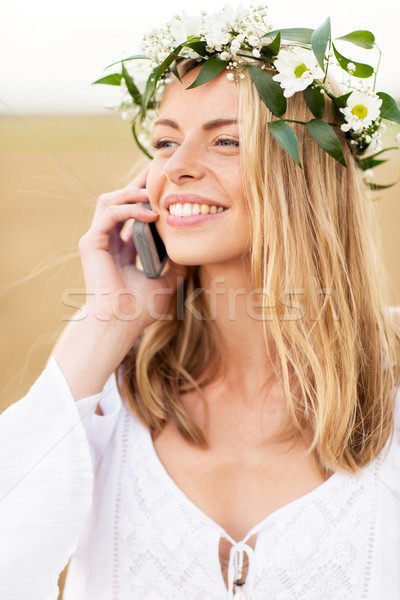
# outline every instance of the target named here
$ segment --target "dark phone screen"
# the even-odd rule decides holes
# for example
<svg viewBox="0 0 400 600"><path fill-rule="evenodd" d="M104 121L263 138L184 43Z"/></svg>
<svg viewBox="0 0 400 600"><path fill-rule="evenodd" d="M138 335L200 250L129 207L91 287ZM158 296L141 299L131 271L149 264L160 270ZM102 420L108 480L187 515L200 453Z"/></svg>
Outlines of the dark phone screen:
<svg viewBox="0 0 400 600"><path fill-rule="evenodd" d="M150 222L149 225L155 244L157 252L160 261L161 263L164 259L166 255L166 249L164 244L161 238L158 233L154 222Z"/></svg>

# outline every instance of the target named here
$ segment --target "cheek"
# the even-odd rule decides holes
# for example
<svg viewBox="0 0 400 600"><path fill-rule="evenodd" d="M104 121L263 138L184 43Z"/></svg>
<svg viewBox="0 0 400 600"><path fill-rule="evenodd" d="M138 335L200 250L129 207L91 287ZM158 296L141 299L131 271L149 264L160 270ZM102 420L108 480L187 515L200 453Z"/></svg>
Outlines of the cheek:
<svg viewBox="0 0 400 600"><path fill-rule="evenodd" d="M236 164L230 165L220 171L223 175L222 185L228 192L230 197L234 200L240 201L244 196L244 183L241 171L241 167L239 161Z"/></svg>

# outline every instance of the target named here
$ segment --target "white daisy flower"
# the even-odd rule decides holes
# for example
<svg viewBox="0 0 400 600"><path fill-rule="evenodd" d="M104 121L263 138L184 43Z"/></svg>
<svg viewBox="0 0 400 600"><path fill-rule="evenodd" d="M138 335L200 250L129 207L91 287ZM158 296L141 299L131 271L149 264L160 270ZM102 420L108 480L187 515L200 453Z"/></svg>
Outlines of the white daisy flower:
<svg viewBox="0 0 400 600"><path fill-rule="evenodd" d="M170 21L170 31L173 36L175 41L175 45L177 45L188 39L192 37L199 37L201 30L202 20L201 16L196 16L192 17L188 16L184 11L182 16L177 16Z"/></svg>
<svg viewBox="0 0 400 600"><path fill-rule="evenodd" d="M208 46L212 49L216 49L218 51L222 46L227 44L231 41L231 37L232 37L230 33L223 30L219 27L217 23L210 26L205 36L206 41Z"/></svg>
<svg viewBox="0 0 400 600"><path fill-rule="evenodd" d="M294 51L283 49L280 51L274 63L274 66L278 72L272 79L278 82L284 91L285 98L293 96L296 92L304 90L316 79L323 79L324 73L320 66L313 52L307 49L299 48Z"/></svg>
<svg viewBox="0 0 400 600"><path fill-rule="evenodd" d="M347 106L343 109L339 110L345 115L346 123L341 125L341 129L345 132L351 130L355 132L360 132L362 129L367 128L380 116L380 108L382 101L377 95L372 93L368 94L357 92L353 92L347 100Z"/></svg>

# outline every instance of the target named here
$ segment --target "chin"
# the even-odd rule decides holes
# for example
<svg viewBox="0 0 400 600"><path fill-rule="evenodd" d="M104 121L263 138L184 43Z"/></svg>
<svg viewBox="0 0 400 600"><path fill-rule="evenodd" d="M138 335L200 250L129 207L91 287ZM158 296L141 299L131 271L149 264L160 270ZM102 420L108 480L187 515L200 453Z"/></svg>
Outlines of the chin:
<svg viewBox="0 0 400 600"><path fill-rule="evenodd" d="M169 258L175 263L184 266L198 266L205 263L204 258L200 253L194 253L171 251L167 249L167 253Z"/></svg>

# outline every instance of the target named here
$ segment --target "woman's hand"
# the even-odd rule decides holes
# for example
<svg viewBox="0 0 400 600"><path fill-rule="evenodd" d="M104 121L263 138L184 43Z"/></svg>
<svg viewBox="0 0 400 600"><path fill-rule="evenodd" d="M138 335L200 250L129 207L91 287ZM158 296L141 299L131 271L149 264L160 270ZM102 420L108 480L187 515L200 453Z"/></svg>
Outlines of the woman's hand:
<svg viewBox="0 0 400 600"><path fill-rule="evenodd" d="M138 203L148 202L148 196L145 187L148 169L138 175L126 188L99 196L91 228L81 239L79 246L87 290L87 307L100 319L119 320L133 324L133 330L136 334L138 328L143 329L152 322L160 318L171 296L176 290L178 280L186 275L186 268L175 264L168 260L160 278L150 279L135 266L136 253L131 232L123 240L120 235L123 223L132 218L147 222L157 222L158 213L146 209Z"/></svg>
<svg viewBox="0 0 400 600"><path fill-rule="evenodd" d="M86 286L87 300L85 306L67 326L55 347L53 353L63 373L76 400L100 391L111 374L118 366L143 331L148 325L161 317L171 297L175 293L177 286L187 274L187 268L173 263L168 259L161 276L156 279L150 279L135 266L136 253L131 233L125 240L120 235L124 222L132 218L148 222L156 222L159 214L144 208L137 203L148 202L148 196L145 187L148 168L137 176L126 188L99 196L91 227L81 239L79 246Z"/></svg>

